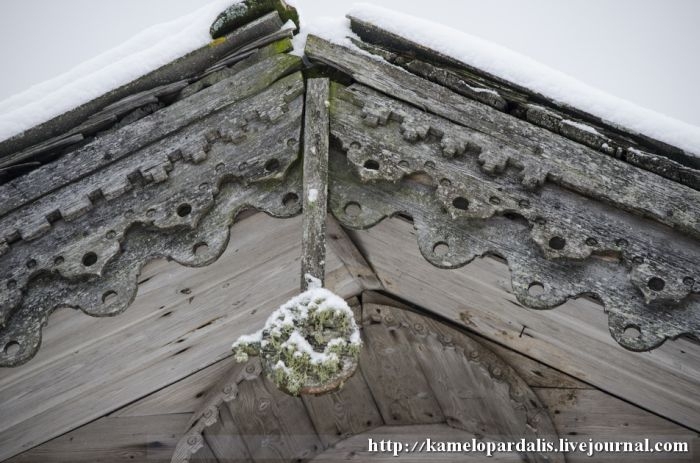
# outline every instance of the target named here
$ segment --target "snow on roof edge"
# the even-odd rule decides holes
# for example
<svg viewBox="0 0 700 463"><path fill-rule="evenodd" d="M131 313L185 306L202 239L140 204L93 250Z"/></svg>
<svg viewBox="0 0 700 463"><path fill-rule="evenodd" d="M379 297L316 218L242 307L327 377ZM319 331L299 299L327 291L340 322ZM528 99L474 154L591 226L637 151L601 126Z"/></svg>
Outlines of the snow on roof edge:
<svg viewBox="0 0 700 463"><path fill-rule="evenodd" d="M0 141L4 141L76 108L141 77L211 42L209 28L221 11L243 0L210 0L204 6L192 13L169 22L150 27L122 44L95 57L52 79L33 86L0 102Z"/></svg>
<svg viewBox="0 0 700 463"><path fill-rule="evenodd" d="M347 14L406 39L417 43L473 67L538 93L559 103L588 113L616 126L650 137L682 149L688 154L700 158L700 127L695 126L643 107L590 86L568 75L542 64L531 58L489 41L436 23L392 10L364 3L355 3Z"/></svg>

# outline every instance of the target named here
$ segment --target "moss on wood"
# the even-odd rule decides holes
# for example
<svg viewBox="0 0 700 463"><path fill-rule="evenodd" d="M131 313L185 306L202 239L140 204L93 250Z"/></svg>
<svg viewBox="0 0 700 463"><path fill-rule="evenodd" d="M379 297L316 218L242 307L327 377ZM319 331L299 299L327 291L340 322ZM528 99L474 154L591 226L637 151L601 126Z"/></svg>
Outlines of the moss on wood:
<svg viewBox="0 0 700 463"><path fill-rule="evenodd" d="M282 0L247 0L232 5L220 14L213 23L210 29L210 33L213 39L217 39L254 20L264 15L273 11L277 11L283 23L291 19L299 28L299 17L296 9L288 5Z"/></svg>

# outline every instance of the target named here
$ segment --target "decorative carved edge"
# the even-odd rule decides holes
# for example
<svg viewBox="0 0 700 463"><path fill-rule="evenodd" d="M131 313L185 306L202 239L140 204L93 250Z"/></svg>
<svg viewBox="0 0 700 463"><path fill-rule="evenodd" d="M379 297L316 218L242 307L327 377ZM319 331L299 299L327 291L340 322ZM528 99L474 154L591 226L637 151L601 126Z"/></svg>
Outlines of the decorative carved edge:
<svg viewBox="0 0 700 463"><path fill-rule="evenodd" d="M526 307L549 309L581 295L595 295L607 306L611 335L626 348L638 351L653 349L667 339L686 334L700 336L698 266L700 251L694 238L600 202L593 202L557 185L541 186L528 182L528 176L541 177L534 169L509 165L504 158L500 169L491 163L499 151L484 135L473 136L466 129L457 130L447 121L355 85L346 90L335 86L331 108L331 132L335 143L331 152L330 210L345 226L358 229L370 228L386 217L404 214L414 218L421 254L439 268L458 268L485 254L495 254L509 261L515 295ZM462 131L470 134L465 140Z"/></svg>

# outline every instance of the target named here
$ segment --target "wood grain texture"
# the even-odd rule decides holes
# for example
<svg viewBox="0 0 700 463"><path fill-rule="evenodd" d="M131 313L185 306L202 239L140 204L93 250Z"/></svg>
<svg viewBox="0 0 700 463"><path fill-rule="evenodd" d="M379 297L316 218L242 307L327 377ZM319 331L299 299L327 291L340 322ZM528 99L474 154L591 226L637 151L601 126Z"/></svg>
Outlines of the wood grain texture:
<svg viewBox="0 0 700 463"><path fill-rule="evenodd" d="M59 313L55 325L52 318L46 330L45 347L34 361L20 368L2 370L0 378L0 460L26 450L170 385L230 355L230 344L237 336L257 330L272 311L298 291L300 218L279 221L262 214L256 214L240 223L223 256L208 268L197 269L162 263L152 264L135 302L123 317L98 320L88 317L71 317L69 312ZM345 291L358 289L344 265L330 252L326 266L329 287L345 297L353 296ZM90 331L95 335L88 339L80 335Z"/></svg>
<svg viewBox="0 0 700 463"><path fill-rule="evenodd" d="M277 460L288 461L309 458L318 452L322 445L314 429L301 398L289 396L278 390L274 384L263 377L243 382L239 385L239 394L238 399L228 404L234 421L240 430L240 435L254 460Z"/></svg>
<svg viewBox="0 0 700 463"><path fill-rule="evenodd" d="M303 396L302 398L321 441L325 447L331 446L337 442L353 435L367 431L383 424L383 421L371 392L364 379L362 372L358 370L338 391L320 396Z"/></svg>
<svg viewBox="0 0 700 463"><path fill-rule="evenodd" d="M309 79L306 83L306 91L304 125L303 172L303 215L302 226L303 230L302 241L301 286L305 291L309 286L308 275L323 282L326 250L326 229L328 174L329 126L328 102L329 98L329 79Z"/></svg>
<svg viewBox="0 0 700 463"><path fill-rule="evenodd" d="M615 343L609 336L606 317L599 305L582 298L565 304L554 311L529 310L521 306L513 296L509 281L508 270L502 261L490 258L478 259L468 266L454 270L436 270L424 260L414 243L415 233L411 224L400 219L390 219L369 230L351 233L352 238L365 252L368 260L382 281L387 291L514 350L660 415L695 429L700 429L700 368L700 347L691 341L680 339L643 354L629 352Z"/></svg>
<svg viewBox="0 0 700 463"><path fill-rule="evenodd" d="M348 236L347 233L334 217L329 213L326 220L327 234L328 232L327 244L328 248L332 250L344 264L361 285L363 290L376 290L383 289L381 282L360 251Z"/></svg>
<svg viewBox="0 0 700 463"><path fill-rule="evenodd" d="M595 457L595 462L654 462L675 463L696 461L700 454L700 435L696 432L649 413L633 405L595 389L577 389L535 388L536 392L547 406L561 436L573 442L582 442L591 439L602 442L621 441L638 441L648 437L652 442L683 442L688 444L690 453L625 454L617 453L600 454ZM568 453L567 463L590 462L591 458L580 453Z"/></svg>
<svg viewBox="0 0 700 463"><path fill-rule="evenodd" d="M25 148L37 142L66 132L81 123L90 115L103 108L128 96L163 84L170 83L195 76L213 62L234 50L261 37L279 30L282 24L277 12L272 12L227 35L225 39L202 47L179 59L165 65L146 75L139 78L59 116L0 143L0 156L5 156Z"/></svg>
<svg viewBox="0 0 700 463"><path fill-rule="evenodd" d="M370 22L364 21L350 15L351 28L362 40L353 41L356 45L427 80L437 83L469 98L491 106L503 112L543 127L609 155L698 189L700 180L699 161L694 155L645 135L609 123L598 117L572 107L563 105L531 90L490 74L405 37L387 31Z"/></svg>
<svg viewBox="0 0 700 463"><path fill-rule="evenodd" d="M530 157L531 164L491 163L493 156L505 156L513 148L487 134L473 131L356 84L346 88L334 86L330 128L336 144L331 151L330 210L345 226L363 229L373 226L385 217L403 214L413 218L422 255L439 268L459 267L486 253L506 258L512 271L513 289L521 304L538 309L552 308L584 293L602 299L609 314L610 334L626 348L637 351L650 350L667 340L686 334L693 336L700 332L699 306L691 276L700 273L700 247L695 239L659 224L586 197L556 182L544 181L550 177L542 163ZM628 332L632 327L639 331L636 337ZM539 293L531 291L534 286L543 289Z"/></svg>
<svg viewBox="0 0 700 463"><path fill-rule="evenodd" d="M153 415L145 417L105 417L57 438L46 444L7 460L8 463L119 463L139 461L158 462L163 463L168 462L189 418L189 414L182 414Z"/></svg>
<svg viewBox="0 0 700 463"><path fill-rule="evenodd" d="M444 424L424 424L426 425L385 426L360 434L339 442L333 447L317 456L311 461L315 463L348 461L355 462L426 462L424 461L450 463L463 461L470 462L484 461L485 455L476 453L432 453L416 451L399 452L396 457L392 452L378 452L369 451L368 446L369 438L374 441L389 440L412 446L417 442L418 446L428 438L435 442L469 442L477 436L468 432L451 427ZM498 454L487 461L504 462L525 462L518 454Z"/></svg>
<svg viewBox="0 0 700 463"><path fill-rule="evenodd" d="M422 423L435 423L444 422L445 418L430 386L403 333L395 328L381 325L364 324L362 332L365 345L360 360L360 367L386 424L397 425L406 425Z"/></svg>
<svg viewBox="0 0 700 463"><path fill-rule="evenodd" d="M496 441L516 441L520 438L535 442L538 438L556 440L557 434L545 408L534 393L508 365L487 349L463 333L444 324L413 312L384 305L365 303L364 308L374 321L381 317L382 323L401 331L410 347L436 398L448 425ZM564 462L561 454L543 454L535 452L527 452L527 460L534 462Z"/></svg>
<svg viewBox="0 0 700 463"><path fill-rule="evenodd" d="M400 68L358 52L326 41L316 36L310 35L305 48L306 55L313 60L333 67L352 76L356 81L376 90L472 129L497 137L505 145L519 148L518 152L508 156L522 165L533 165L526 159L536 160L540 167L560 183L581 193L654 218L660 222L696 235L700 234L699 225L692 220L697 216L697 198L700 193L673 182L659 182L659 176L631 166L565 138L553 136L546 130L502 113L490 107L467 99L446 88L423 79ZM674 210L673 216L667 215L668 207ZM638 185L647 186L641 193Z"/></svg>

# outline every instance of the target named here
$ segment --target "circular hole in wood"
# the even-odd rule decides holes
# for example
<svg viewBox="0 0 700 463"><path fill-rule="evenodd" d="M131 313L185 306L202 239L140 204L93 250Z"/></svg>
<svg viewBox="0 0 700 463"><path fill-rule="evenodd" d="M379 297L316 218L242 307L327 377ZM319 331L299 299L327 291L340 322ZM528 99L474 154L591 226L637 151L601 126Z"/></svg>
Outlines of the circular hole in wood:
<svg viewBox="0 0 700 463"><path fill-rule="evenodd" d="M82 259L82 263L85 267L89 267L93 265L97 262L98 257L96 256L98 255L93 252L89 252L85 254L84 255Z"/></svg>
<svg viewBox="0 0 700 463"><path fill-rule="evenodd" d="M462 197L457 197L453 200L452 204L456 209L463 210L467 210L469 206L469 202L466 198Z"/></svg>
<svg viewBox="0 0 700 463"><path fill-rule="evenodd" d="M367 159L369 160L366 160L363 166L365 169L372 170L378 170L380 166L378 162L372 159Z"/></svg>
<svg viewBox="0 0 700 463"><path fill-rule="evenodd" d="M447 187L451 186L452 182L448 179L446 178L444 178L440 180L440 185Z"/></svg>
<svg viewBox="0 0 700 463"><path fill-rule="evenodd" d="M642 333L639 327L635 325L627 325L624 330L623 332L623 336L628 339L636 339L640 337Z"/></svg>
<svg viewBox="0 0 700 463"><path fill-rule="evenodd" d="M267 161L265 165L265 169L266 171L271 172L275 171L279 169L280 165L279 161L276 159L272 159L268 161Z"/></svg>
<svg viewBox="0 0 700 463"><path fill-rule="evenodd" d="M179 217L185 217L189 215L192 211L192 206L189 204L183 204L178 207L176 212Z"/></svg>
<svg viewBox="0 0 700 463"><path fill-rule="evenodd" d="M403 168L409 168L410 164L409 165L408 161L402 160L400 161L399 161L398 165Z"/></svg>
<svg viewBox="0 0 700 463"><path fill-rule="evenodd" d="M597 246L598 243L596 239L592 237L590 237L586 239L586 245L593 247L593 246Z"/></svg>
<svg viewBox="0 0 700 463"><path fill-rule="evenodd" d="M20 351L20 347L21 347L19 343L15 341L10 341L4 346L3 351L6 355L10 356L14 356L15 355Z"/></svg>
<svg viewBox="0 0 700 463"><path fill-rule="evenodd" d="M665 285L665 281L662 279L658 277L653 277L651 278L650 278L647 284L648 288L654 291L660 291L664 289Z"/></svg>
<svg viewBox="0 0 700 463"><path fill-rule="evenodd" d="M553 236L549 241L549 247L555 250L561 250L565 248L566 244L566 240L564 238L557 236Z"/></svg>
<svg viewBox="0 0 700 463"><path fill-rule="evenodd" d="M56 256L54 259L54 265L60 265L64 263L64 258L61 256Z"/></svg>
<svg viewBox="0 0 700 463"><path fill-rule="evenodd" d="M528 290L528 294L531 296L539 296L543 294L544 294L544 286L542 283L538 282L533 282L529 285Z"/></svg>
<svg viewBox="0 0 700 463"><path fill-rule="evenodd" d="M26 263L27 268L31 269L35 267L36 267L37 263L36 260L32 259L29 259Z"/></svg>
<svg viewBox="0 0 700 463"><path fill-rule="evenodd" d="M695 280L691 277L686 277L683 279L683 283L688 286L693 286L695 282Z"/></svg>
<svg viewBox="0 0 700 463"><path fill-rule="evenodd" d="M350 217L357 217L361 214L362 208L360 204L356 202L350 202L348 203L347 203L344 209L345 214Z"/></svg>
<svg viewBox="0 0 700 463"><path fill-rule="evenodd" d="M102 302L106 305L110 304L116 301L117 297L117 292L111 290L106 292L105 292L102 297Z"/></svg>
<svg viewBox="0 0 700 463"><path fill-rule="evenodd" d="M500 198L496 196L493 196L489 198L489 202L494 205L499 205L501 202Z"/></svg>
<svg viewBox="0 0 700 463"><path fill-rule="evenodd" d="M437 242L433 247L432 251L435 256L441 257L446 255L449 251L449 245L445 242Z"/></svg>
<svg viewBox="0 0 700 463"><path fill-rule="evenodd" d="M201 242L194 245L193 250L193 254L196 256L202 256L207 254L209 249L208 244L204 242Z"/></svg>
<svg viewBox="0 0 700 463"><path fill-rule="evenodd" d="M294 207L298 204L299 200L299 196L295 193L294 192L290 192L285 195L284 196L282 200L283 206L284 206L289 208Z"/></svg>

